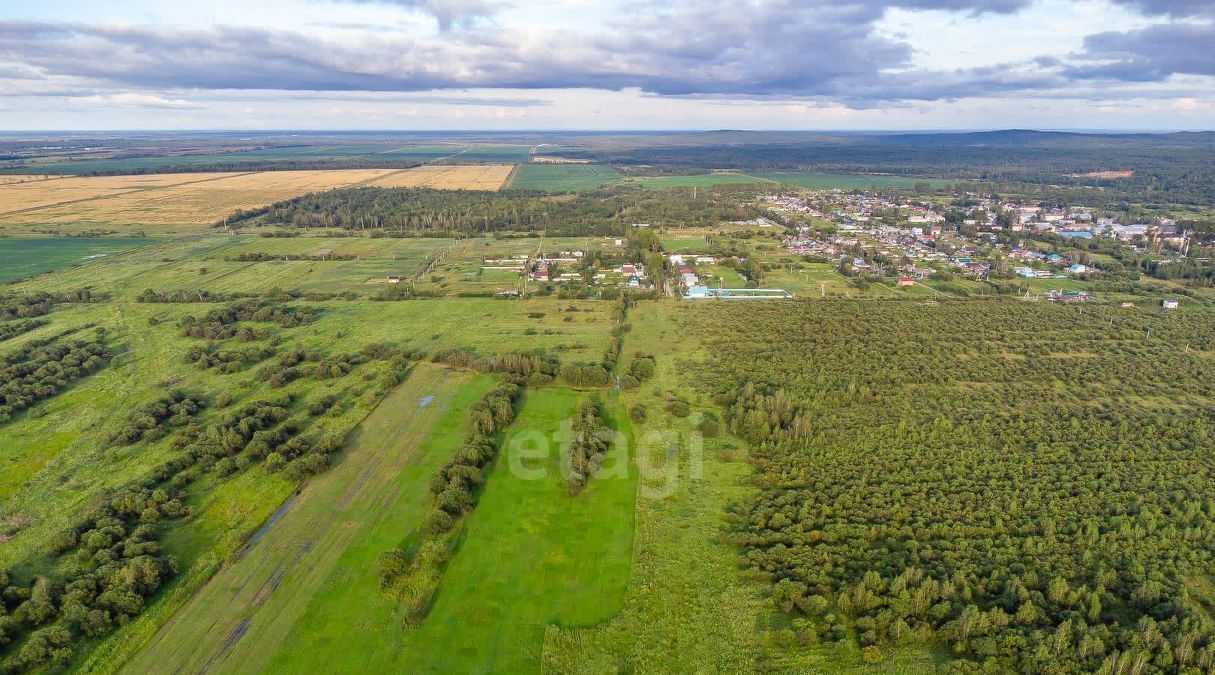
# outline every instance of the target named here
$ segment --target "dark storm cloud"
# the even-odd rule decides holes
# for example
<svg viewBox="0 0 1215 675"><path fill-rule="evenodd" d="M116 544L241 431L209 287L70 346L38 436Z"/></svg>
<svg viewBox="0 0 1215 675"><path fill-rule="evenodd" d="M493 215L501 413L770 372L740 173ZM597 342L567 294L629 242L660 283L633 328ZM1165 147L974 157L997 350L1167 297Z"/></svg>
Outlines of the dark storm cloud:
<svg viewBox="0 0 1215 675"><path fill-rule="evenodd" d="M1175 23L1157 25L1126 32L1107 32L1086 37L1082 64L1071 66L1064 71L1068 76L1079 79L1103 79L1136 82L1155 82L1164 80L1173 75L1215 75L1215 24Z"/></svg>

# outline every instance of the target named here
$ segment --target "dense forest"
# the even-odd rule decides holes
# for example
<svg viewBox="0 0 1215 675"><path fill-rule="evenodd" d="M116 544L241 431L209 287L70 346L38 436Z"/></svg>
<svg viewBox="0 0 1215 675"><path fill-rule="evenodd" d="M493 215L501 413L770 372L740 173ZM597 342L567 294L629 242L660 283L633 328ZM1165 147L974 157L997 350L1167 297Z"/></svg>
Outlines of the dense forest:
<svg viewBox="0 0 1215 675"><path fill-rule="evenodd" d="M685 191L659 192L619 186L588 193L554 196L529 192L450 191L421 188L350 188L310 194L255 210L240 212L220 225L236 226L335 227L353 230L400 231L442 236L456 236L519 231L544 232L551 236L625 235L634 223L678 223L689 226L713 226L723 221L751 219L763 213L758 208L738 203L737 190L721 189L699 191L694 199Z"/></svg>
<svg viewBox="0 0 1215 675"><path fill-rule="evenodd" d="M877 135L771 134L743 132L713 132L702 135L619 145L603 149L573 150L563 154L610 163L630 173L696 173L715 168L842 173L880 173L1011 184L1036 184L1056 190L1088 185L1087 191L1071 190L1075 197L1100 193L1099 187L1138 201L1201 204L1215 203L1215 152L1215 134L1084 134L1010 130L978 133ZM1132 178L1104 179L1079 176L1087 173L1113 170L1134 170Z"/></svg>
<svg viewBox="0 0 1215 675"><path fill-rule="evenodd" d="M1099 306L1081 308L992 299L927 305L910 301L714 304L695 314L688 330L709 335L708 386L726 408L729 429L754 444L757 491L732 511L736 537L751 568L770 580L775 603L786 611L806 616L825 640L856 638L863 647L917 640L947 642L958 657L951 669L1038 672L1170 673L1215 667L1215 589L1208 580L1215 557L1215 480L1210 453L1215 441L1215 364L1207 356L1215 346L1215 316Z"/></svg>

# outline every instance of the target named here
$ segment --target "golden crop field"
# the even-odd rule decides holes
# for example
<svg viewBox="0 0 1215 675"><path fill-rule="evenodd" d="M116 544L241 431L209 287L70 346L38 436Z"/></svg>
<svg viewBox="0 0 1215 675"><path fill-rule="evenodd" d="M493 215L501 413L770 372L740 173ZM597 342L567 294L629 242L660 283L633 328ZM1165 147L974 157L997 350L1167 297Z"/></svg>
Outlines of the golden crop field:
<svg viewBox="0 0 1215 675"><path fill-rule="evenodd" d="M9 215L42 207L106 198L129 192L151 188L156 188L233 175L231 174L164 174L154 175L99 177L71 177L0 184L0 218L7 220Z"/></svg>
<svg viewBox="0 0 1215 675"><path fill-rule="evenodd" d="M500 189L510 175L515 165L506 164L500 165L426 165L392 173L367 184L379 187L426 187L440 189L462 189L495 191Z"/></svg>
<svg viewBox="0 0 1215 675"><path fill-rule="evenodd" d="M513 165L454 165L450 166L422 166L404 170L387 169L158 174L127 176L54 178L46 180L0 183L0 222L19 225L44 224L171 225L213 223L240 209L250 209L311 192L355 185L373 185L383 187L430 187L442 189L499 190L511 173Z"/></svg>
<svg viewBox="0 0 1215 675"><path fill-rule="evenodd" d="M64 178L34 183L0 184L0 222L23 224L37 223L174 224L201 224L214 222L238 209L253 208L311 192L362 183L393 172L388 169L366 170L290 171L243 173L197 173L130 176Z"/></svg>

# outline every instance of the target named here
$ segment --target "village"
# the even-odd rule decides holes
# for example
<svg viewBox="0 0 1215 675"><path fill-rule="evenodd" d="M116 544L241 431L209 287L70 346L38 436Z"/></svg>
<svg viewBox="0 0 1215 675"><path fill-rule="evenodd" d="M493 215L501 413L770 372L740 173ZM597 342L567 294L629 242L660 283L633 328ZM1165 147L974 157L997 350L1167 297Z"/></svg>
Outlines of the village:
<svg viewBox="0 0 1215 675"><path fill-rule="evenodd" d="M1051 237L1059 237L1059 241L1104 239L1113 240L1139 254L1155 252L1157 266L1180 262L1190 251L1196 234L1170 219L1125 225L1110 217L1095 217L1089 207L1046 208L966 193L964 209L945 207L931 200L835 190L809 196L781 194L761 198L773 211L796 222L784 243L790 253L838 265L843 274L876 279L895 277L899 286L955 275L978 280L1019 278L1024 279L1089 280L1102 273L1099 258L1079 249L1052 250ZM1087 292L1059 290L1048 298L1066 301L1088 300ZM1200 264L1211 260L1198 258Z"/></svg>
<svg viewBox="0 0 1215 675"><path fill-rule="evenodd" d="M799 295L865 295L866 284L925 295L974 292L1018 292L1026 298L1068 303L1089 301L1093 285L1139 277L1110 252L1149 255L1157 267L1185 260L1202 264L1210 261L1186 256L1210 243L1174 220L1161 218L1148 223L1122 224L1118 218L1081 206L1051 208L967 192L924 194L834 190L781 192L750 197L754 217L690 230L677 223L635 223L627 236L541 242L530 252L482 256L476 275L482 283L495 283L493 294L505 298L555 293L567 297L615 297L622 292L695 299L788 299ZM657 244L648 249L638 248L636 238L643 234Z"/></svg>

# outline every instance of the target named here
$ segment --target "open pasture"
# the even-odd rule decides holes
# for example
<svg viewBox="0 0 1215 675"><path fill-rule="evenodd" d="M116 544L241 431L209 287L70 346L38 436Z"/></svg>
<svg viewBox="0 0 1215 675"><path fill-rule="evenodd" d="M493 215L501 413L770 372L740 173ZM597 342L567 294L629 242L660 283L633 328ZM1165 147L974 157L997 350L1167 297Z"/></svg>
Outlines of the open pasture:
<svg viewBox="0 0 1215 675"><path fill-rule="evenodd" d="M394 172L367 183L368 185L378 187L423 187L441 189L461 189L495 191L501 188L513 169L513 165L505 164L454 164L450 165L427 165Z"/></svg>

